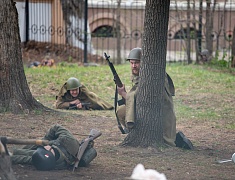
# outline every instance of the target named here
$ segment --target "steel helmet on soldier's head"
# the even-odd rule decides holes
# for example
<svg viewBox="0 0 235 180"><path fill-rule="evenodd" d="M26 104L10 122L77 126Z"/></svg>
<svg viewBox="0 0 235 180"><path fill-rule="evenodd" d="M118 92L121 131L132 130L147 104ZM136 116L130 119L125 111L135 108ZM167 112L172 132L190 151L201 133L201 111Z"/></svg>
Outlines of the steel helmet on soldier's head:
<svg viewBox="0 0 235 180"><path fill-rule="evenodd" d="M36 151L33 153L32 157L32 161L33 165L37 168L36 169L43 171L46 171L51 170L55 168L56 162L55 157L52 152L47 150L43 147L38 147Z"/></svg>
<svg viewBox="0 0 235 180"><path fill-rule="evenodd" d="M127 60L132 60L130 59L135 60L139 60L140 61L141 60L142 50L141 48L133 48L130 52L128 57Z"/></svg>
<svg viewBox="0 0 235 180"><path fill-rule="evenodd" d="M201 55L206 56L210 53L209 52L207 49L204 49L201 53Z"/></svg>
<svg viewBox="0 0 235 180"><path fill-rule="evenodd" d="M77 78L72 77L68 79L66 85L66 89L69 90L76 89L80 87L81 87L81 83L80 82Z"/></svg>

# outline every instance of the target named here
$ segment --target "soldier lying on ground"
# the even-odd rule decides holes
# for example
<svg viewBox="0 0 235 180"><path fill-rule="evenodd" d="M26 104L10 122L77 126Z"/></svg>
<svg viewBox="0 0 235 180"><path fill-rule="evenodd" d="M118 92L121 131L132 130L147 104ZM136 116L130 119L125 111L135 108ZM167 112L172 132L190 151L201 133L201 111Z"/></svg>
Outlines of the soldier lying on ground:
<svg viewBox="0 0 235 180"><path fill-rule="evenodd" d="M142 54L141 48L135 48L131 50L127 59L130 63L132 72L132 81L133 85L132 89L126 93L125 86L121 87L117 87L119 95L126 99L126 104L119 107L117 111L117 115L120 122L123 126L129 130L133 129L135 124L136 110L136 93L138 88L139 78L140 63ZM166 72L165 77L165 90L163 96L164 96L163 113L163 134L164 142L170 146L174 146L181 147L187 149L192 149L193 147L191 141L186 138L182 132L178 132L176 135L176 118L174 110L173 97L175 93L174 85L172 79Z"/></svg>
<svg viewBox="0 0 235 180"><path fill-rule="evenodd" d="M83 85L80 82L77 78L72 77L67 80L67 81L62 87L57 97L56 98L56 108L59 109L69 109L88 110L112 110L114 107L112 105L98 97L96 94L90 91Z"/></svg>
<svg viewBox="0 0 235 180"><path fill-rule="evenodd" d="M32 62L28 65L28 68L33 68L46 66L51 67L55 67L55 60L51 58L50 59L50 55L49 57L48 55L44 57L41 61L41 62L36 61Z"/></svg>
<svg viewBox="0 0 235 180"><path fill-rule="evenodd" d="M28 66L28 68L33 68L45 66L51 67L55 67L55 63L54 59L43 59L41 62L41 63L37 61L31 62Z"/></svg>
<svg viewBox="0 0 235 180"><path fill-rule="evenodd" d="M209 51L207 49L203 50L200 54L199 52L200 62L205 63L210 62L212 58L213 57L209 55Z"/></svg>
<svg viewBox="0 0 235 180"><path fill-rule="evenodd" d="M26 164L33 165L39 170L65 169L71 167L76 162L77 158L77 154L81 145L78 140L74 137L70 131L59 125L53 125L43 139L49 141L49 145L45 146L27 145L20 149L14 149L11 158L13 164ZM97 153L93 146L92 140L86 148L85 152L82 156L80 163L81 166L86 166L96 157Z"/></svg>

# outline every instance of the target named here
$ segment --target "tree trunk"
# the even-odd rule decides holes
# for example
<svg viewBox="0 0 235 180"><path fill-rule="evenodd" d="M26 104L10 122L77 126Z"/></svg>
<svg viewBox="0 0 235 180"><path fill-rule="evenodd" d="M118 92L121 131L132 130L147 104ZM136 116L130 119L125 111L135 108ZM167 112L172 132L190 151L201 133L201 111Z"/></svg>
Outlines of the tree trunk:
<svg viewBox="0 0 235 180"><path fill-rule="evenodd" d="M145 17L144 33L143 42L143 54L141 63L140 76L140 80L137 94L136 105L136 119L135 128L128 134L123 143L123 145L136 146L146 147L151 146L155 147L163 144L162 112L163 97L165 77L166 59L167 37L167 33L169 16L169 12L170 0L146 0Z"/></svg>
<svg viewBox="0 0 235 180"><path fill-rule="evenodd" d="M209 52L209 56L211 56L213 51L213 40L212 36L213 26L213 17L214 13L215 3L213 5L213 9L212 6L211 8L212 4L211 0L206 0L206 5L207 3L206 10L206 25L205 23L206 29L206 48Z"/></svg>
<svg viewBox="0 0 235 180"><path fill-rule="evenodd" d="M41 108L46 108L39 103L33 98L28 86L25 75L23 67L22 56L20 42L19 30L18 21L18 16L15 4L12 0L1 0L0 3L0 45L1 43L0 50L0 90L1 94L0 99L0 113L8 111L15 113L15 114L20 113L27 111L28 112L34 109Z"/></svg>
<svg viewBox="0 0 235 180"><path fill-rule="evenodd" d="M117 3L117 15L116 26L116 30L117 46L117 60L116 64L121 64L121 25L120 21L121 5L121 0L118 0Z"/></svg>
<svg viewBox="0 0 235 180"><path fill-rule="evenodd" d="M193 0L193 20L194 34L195 52L196 50L195 54L196 52L196 64L199 64L199 52L198 43L199 45L198 40L198 34L196 20L196 16L195 12L196 14L195 0Z"/></svg>
<svg viewBox="0 0 235 180"><path fill-rule="evenodd" d="M74 38L74 37L70 35L71 32L66 31L72 27L74 27L74 31L78 29L75 28L79 28L81 29L85 28L81 26L84 24L78 24L79 20L83 20L84 22L84 8L85 6L84 1L78 0L79 1L69 0L61 0L62 9L63 13L63 18L65 22L66 28L65 26L66 36L66 43L71 44L70 42L73 41L70 39ZM74 33L76 39L81 41L83 42L84 40L81 35L81 32L78 32ZM76 26L79 25L79 27Z"/></svg>
<svg viewBox="0 0 235 180"><path fill-rule="evenodd" d="M231 67L235 68L235 27L234 25L233 33L232 46L232 60Z"/></svg>
<svg viewBox="0 0 235 180"><path fill-rule="evenodd" d="M191 25L190 20L191 9L190 6L190 0L188 0L187 5L187 42L186 40L187 52L188 64L191 64L192 63L191 56L191 34L190 23Z"/></svg>

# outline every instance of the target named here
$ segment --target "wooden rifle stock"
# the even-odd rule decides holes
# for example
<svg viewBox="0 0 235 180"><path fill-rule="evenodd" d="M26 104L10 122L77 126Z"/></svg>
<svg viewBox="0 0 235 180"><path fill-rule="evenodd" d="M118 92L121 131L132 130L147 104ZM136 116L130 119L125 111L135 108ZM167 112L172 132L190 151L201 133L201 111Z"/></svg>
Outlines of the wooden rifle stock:
<svg viewBox="0 0 235 180"><path fill-rule="evenodd" d="M77 154L77 159L74 165L73 170L73 171L77 168L80 161L86 149L89 144L89 142L97 138L102 135L102 133L94 129L92 129L89 134L88 138L86 138L79 148L79 150Z"/></svg>

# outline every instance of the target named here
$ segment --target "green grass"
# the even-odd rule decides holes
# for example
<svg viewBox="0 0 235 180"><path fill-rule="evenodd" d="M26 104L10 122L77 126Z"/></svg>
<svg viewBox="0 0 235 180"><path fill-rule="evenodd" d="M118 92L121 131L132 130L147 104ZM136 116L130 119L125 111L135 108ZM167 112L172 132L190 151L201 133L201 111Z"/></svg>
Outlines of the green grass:
<svg viewBox="0 0 235 180"><path fill-rule="evenodd" d="M174 98L177 121L186 121L192 119L203 122L208 121L225 121L225 127L235 129L235 119L234 121L235 114L234 109L235 105L234 101L235 97L235 77L230 70L223 68L217 69L206 66L186 65L175 63L173 64L167 64L167 71L174 81L176 91L176 95ZM88 67L78 66L75 64L61 63L55 68L44 67L42 68L25 68L26 77L33 96L43 104L51 108L54 108L55 98L61 87L69 77L77 77L86 86L100 97L113 104L113 102L115 87L112 74L109 66L103 65L96 67ZM125 86L128 91L131 87L130 77L131 75L129 64L125 64L121 65L115 65L116 70ZM106 111L101 114L104 116L114 116L114 112ZM94 110L91 114L95 116L101 113Z"/></svg>

